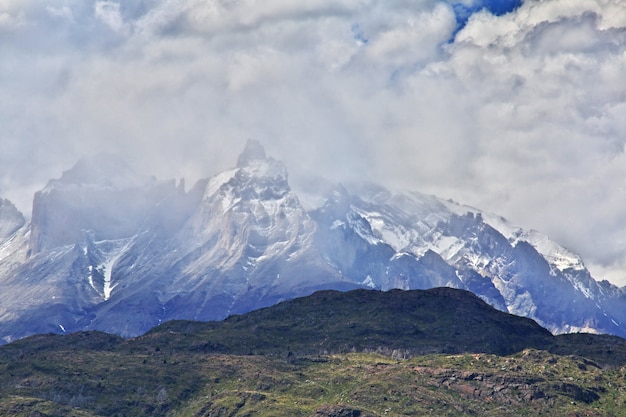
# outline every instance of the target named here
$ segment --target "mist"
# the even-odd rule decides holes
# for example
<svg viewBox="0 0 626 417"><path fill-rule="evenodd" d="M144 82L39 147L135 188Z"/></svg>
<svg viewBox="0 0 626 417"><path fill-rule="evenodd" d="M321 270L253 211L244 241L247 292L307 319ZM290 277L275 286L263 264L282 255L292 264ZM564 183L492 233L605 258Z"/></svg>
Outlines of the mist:
<svg viewBox="0 0 626 417"><path fill-rule="evenodd" d="M456 3L437 1L313 0L300 5L279 0L80 1L3 0L0 4L0 197L10 199L28 217L33 193L74 165L80 157L105 152L120 155L138 172L163 179L186 178L188 184L233 166L247 139L258 139L272 157L284 161L294 181L313 172L340 181L363 179L437 195L502 215L517 225L542 231L571 250L580 253L595 277L626 285L626 116L626 3L613 0L531 0L507 3L510 8L491 14L498 2L460 1Z"/></svg>

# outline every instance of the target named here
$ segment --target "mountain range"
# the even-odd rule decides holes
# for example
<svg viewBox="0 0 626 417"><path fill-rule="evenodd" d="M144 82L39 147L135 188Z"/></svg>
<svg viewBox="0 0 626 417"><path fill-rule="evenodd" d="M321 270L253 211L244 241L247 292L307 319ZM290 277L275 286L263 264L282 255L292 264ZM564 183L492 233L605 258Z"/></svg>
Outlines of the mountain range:
<svg viewBox="0 0 626 417"><path fill-rule="evenodd" d="M593 278L580 257L540 233L513 226L500 216L413 191L396 191L377 184L334 184L327 181L310 181L315 185L296 192L290 187L286 165L266 155L260 143L249 140L234 168L202 180L187 189L183 181L164 181L138 175L123 160L108 154L82 160L35 194L30 222L7 200L0 200L0 340L5 343L36 333L69 333L86 330L99 330L127 337L138 336L155 326L172 319L219 320L321 290L348 290L362 288L381 290L448 287L470 291L500 311L528 317L554 333L587 332L626 336L626 290Z"/></svg>

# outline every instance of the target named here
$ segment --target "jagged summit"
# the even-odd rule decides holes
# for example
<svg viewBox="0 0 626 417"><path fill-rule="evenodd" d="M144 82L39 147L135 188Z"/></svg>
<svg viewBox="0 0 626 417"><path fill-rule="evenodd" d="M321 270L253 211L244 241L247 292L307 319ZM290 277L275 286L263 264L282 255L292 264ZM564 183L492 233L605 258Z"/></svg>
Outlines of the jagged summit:
<svg viewBox="0 0 626 417"><path fill-rule="evenodd" d="M259 160L263 160L267 159L265 151L263 147L259 141L251 139L249 139L246 144L244 151L239 155L237 163L237 168L243 168L249 166L252 161Z"/></svg>
<svg viewBox="0 0 626 417"><path fill-rule="evenodd" d="M105 153L101 153L93 156L81 158L71 169L64 171L61 177L57 180L52 180L48 186L67 185L84 185L123 188L127 188L141 184L146 181L135 173L131 167L120 157L116 155Z"/></svg>
<svg viewBox="0 0 626 417"><path fill-rule="evenodd" d="M115 155L103 153L83 158L70 169L63 172L60 178L50 180L44 189L34 194L30 239L30 250L33 255L45 250L75 244L83 239L87 231L92 231L97 240L119 239L134 236L141 228L158 203L167 199L169 195L177 193L174 181L160 181L139 175L121 158Z"/></svg>
<svg viewBox="0 0 626 417"><path fill-rule="evenodd" d="M200 181L187 192L172 181L142 180L120 159L106 154L82 160L34 196L32 220L16 232L0 241L0 343L37 332L69 332L94 328L132 337L163 321L175 319L215 320L323 289L345 290L362 287L380 290L421 289L444 286L470 290L498 309L531 317L555 333L589 331L626 335L622 326L626 321L626 290L597 283L575 256L545 237L519 229L480 211L414 192L395 192L378 185L318 186L311 200L321 203L307 209L300 202L300 194L290 189L286 167L281 161L268 156L259 141L249 139L234 168ZM0 227L7 218L10 231L23 221L7 203L0 204Z"/></svg>
<svg viewBox="0 0 626 417"><path fill-rule="evenodd" d="M278 199L282 198L291 191L288 182L288 173L284 164L279 160L266 156L265 150L259 141L249 139L245 148L238 158L237 169L232 171L233 175L232 180L229 185L236 185L236 193L245 199ZM216 177L220 178L223 176L219 175Z"/></svg>

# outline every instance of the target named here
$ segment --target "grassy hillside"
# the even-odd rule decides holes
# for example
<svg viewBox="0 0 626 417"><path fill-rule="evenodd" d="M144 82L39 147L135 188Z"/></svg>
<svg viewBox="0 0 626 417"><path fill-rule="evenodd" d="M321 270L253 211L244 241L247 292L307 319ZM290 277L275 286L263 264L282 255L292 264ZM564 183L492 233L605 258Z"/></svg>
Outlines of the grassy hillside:
<svg viewBox="0 0 626 417"><path fill-rule="evenodd" d="M360 291L346 293L324 292L216 323L173 322L165 324L139 338L127 340L97 332L85 332L65 336L51 335L34 336L0 348L0 415L17 416L374 416L468 415L519 416L551 415L572 416L626 416L626 340L609 336L573 335L554 337L531 321L495 311L470 294L459 290L438 289L426 291L395 291L387 293Z"/></svg>
<svg viewBox="0 0 626 417"><path fill-rule="evenodd" d="M210 352L246 354L265 354L291 352L295 354L309 354L374 350L382 347L407 350L414 354L476 352L504 354L516 352L527 347L545 348L553 343L553 335L531 320L497 311L470 292L448 288L436 288L424 291L412 291L392 290L388 292L356 290L345 293L336 291L321 291L309 296L288 301L240 316L232 316L220 323L205 323L178 321L169 322L152 330L137 343L145 342L183 348L192 341L195 349Z"/></svg>

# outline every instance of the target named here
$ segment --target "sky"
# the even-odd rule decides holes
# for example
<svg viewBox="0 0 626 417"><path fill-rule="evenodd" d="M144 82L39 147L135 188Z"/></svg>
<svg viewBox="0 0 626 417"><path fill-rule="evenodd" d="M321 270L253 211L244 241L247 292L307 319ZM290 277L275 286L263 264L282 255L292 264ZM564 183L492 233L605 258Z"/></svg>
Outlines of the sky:
<svg viewBox="0 0 626 417"><path fill-rule="evenodd" d="M448 198L506 217L512 224L541 231L581 256L594 277L626 286L626 0L309 0L302 2L279 0L0 0L0 197L9 199L28 216L34 192L75 164L80 157L105 152L120 154L138 171L162 179L185 178L188 184L234 166L248 138L261 141L271 156L284 161L294 181L313 172L341 181L362 179Z"/></svg>

